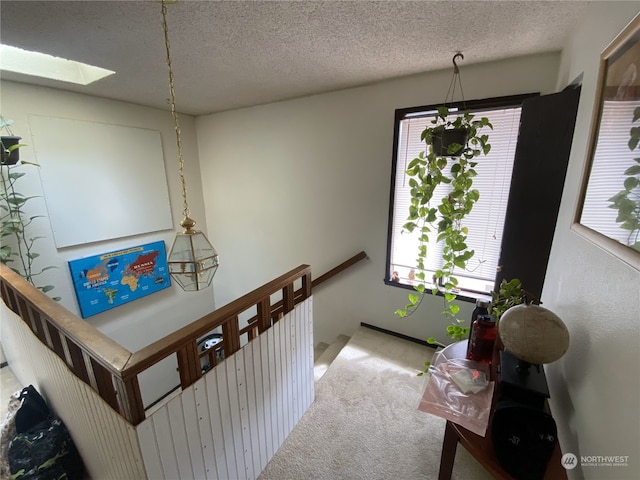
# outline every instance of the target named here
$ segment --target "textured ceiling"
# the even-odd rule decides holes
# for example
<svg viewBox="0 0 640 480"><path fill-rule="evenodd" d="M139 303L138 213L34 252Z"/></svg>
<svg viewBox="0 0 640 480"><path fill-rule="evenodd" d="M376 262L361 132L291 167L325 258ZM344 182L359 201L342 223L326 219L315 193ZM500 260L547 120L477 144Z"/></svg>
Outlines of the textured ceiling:
<svg viewBox="0 0 640 480"><path fill-rule="evenodd" d="M338 1L205 1L182 0L168 6L168 19L178 111L195 115L227 110L366 84L390 78L450 67L453 54L461 50L466 57L461 66L514 56L560 50L588 2L582 1ZM0 40L4 44L30 49L89 63L116 71L115 75L85 87L2 72L2 78L59 88L156 107L167 108L168 80L162 29L161 4L155 0L133 1L2 1L0 5Z"/></svg>

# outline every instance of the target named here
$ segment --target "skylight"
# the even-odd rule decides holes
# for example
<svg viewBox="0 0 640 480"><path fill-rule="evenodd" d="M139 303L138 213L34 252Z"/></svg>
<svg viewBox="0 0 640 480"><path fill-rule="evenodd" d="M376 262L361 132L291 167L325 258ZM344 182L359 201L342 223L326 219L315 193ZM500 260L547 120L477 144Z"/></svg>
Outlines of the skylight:
<svg viewBox="0 0 640 480"><path fill-rule="evenodd" d="M0 70L35 76L83 85L87 85L115 73L114 71L50 55L0 44Z"/></svg>

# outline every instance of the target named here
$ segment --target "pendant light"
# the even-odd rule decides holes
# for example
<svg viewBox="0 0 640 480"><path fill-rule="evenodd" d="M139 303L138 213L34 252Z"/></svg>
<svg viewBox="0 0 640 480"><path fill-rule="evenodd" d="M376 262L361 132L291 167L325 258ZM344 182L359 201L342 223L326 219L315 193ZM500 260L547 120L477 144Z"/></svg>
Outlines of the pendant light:
<svg viewBox="0 0 640 480"><path fill-rule="evenodd" d="M180 224L184 230L176 235L168 257L169 274L186 291L197 291L207 288L211 283L219 264L218 254L203 232L194 229L196 223L190 216L187 199L186 184L184 173L184 161L183 157L179 123L175 105L175 93L166 15L166 3L175 3L176 0L161 0L163 24L166 53L166 61L169 73L170 101L175 130L178 155L178 162L183 201L183 218Z"/></svg>

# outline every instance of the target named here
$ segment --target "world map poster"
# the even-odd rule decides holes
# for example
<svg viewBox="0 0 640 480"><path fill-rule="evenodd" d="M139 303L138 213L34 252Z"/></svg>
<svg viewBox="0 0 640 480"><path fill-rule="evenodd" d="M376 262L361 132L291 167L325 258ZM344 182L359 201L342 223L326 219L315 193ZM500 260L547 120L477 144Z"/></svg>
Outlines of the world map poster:
<svg viewBox="0 0 640 480"><path fill-rule="evenodd" d="M165 245L162 241L70 261L69 265L78 302L80 307L82 319L122 305L171 286L170 278L167 265Z"/></svg>

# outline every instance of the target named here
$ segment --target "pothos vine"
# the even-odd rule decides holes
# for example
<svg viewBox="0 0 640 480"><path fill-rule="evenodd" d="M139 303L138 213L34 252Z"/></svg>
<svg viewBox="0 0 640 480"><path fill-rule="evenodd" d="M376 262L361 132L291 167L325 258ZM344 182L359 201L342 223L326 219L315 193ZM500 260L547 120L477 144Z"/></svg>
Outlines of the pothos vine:
<svg viewBox="0 0 640 480"><path fill-rule="evenodd" d="M410 293L405 308L395 312L403 318L420 303L421 296L425 294L427 280L425 264L428 244L432 236L436 234L436 241L442 243L442 266L433 273L433 294L442 293L445 300L445 309L442 313L450 320L446 332L454 341L468 336L469 327L461 327L457 315L460 307L453 303L457 296L458 280L455 275L455 269L464 270L475 253L467 244L468 228L463 224L464 220L480 197L479 191L473 188L473 180L477 173L475 168L481 155L487 155L491 148L488 135L479 132L485 127L493 128L487 117L477 118L467 110L450 120L448 107L438 107L436 118L420 135L427 147L407 166L411 200L407 221L402 230L419 233L419 243L415 277L419 281L414 287L418 294ZM464 145L457 143L449 144L445 152L438 152L433 146L434 140L439 139L445 130L458 129L466 130L467 139ZM443 184L449 185L448 193L438 200L433 198L437 187Z"/></svg>

